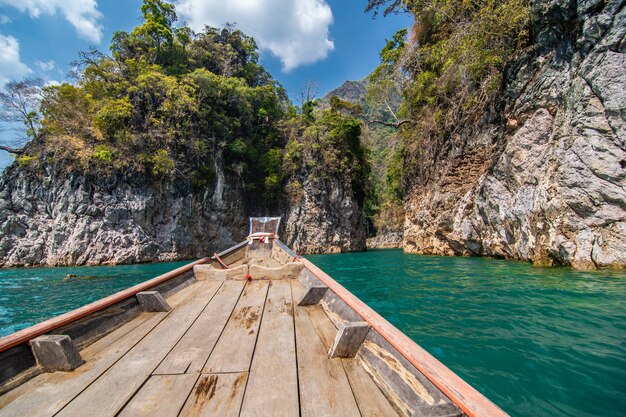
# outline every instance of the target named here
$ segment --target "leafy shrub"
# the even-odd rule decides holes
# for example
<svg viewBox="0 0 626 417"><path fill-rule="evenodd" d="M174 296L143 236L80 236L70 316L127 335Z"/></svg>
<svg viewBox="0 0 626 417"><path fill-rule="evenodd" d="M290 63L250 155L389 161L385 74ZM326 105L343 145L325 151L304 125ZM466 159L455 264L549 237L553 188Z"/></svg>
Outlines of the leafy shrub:
<svg viewBox="0 0 626 417"><path fill-rule="evenodd" d="M37 157L23 154L22 155L18 155L14 158L17 163L20 169L24 169L29 167L33 165L37 160Z"/></svg>
<svg viewBox="0 0 626 417"><path fill-rule="evenodd" d="M133 107L128 96L126 96L120 99L110 100L106 102L94 116L94 124L106 135L110 137L114 136L119 131L125 128L130 120L132 115Z"/></svg>
<svg viewBox="0 0 626 417"><path fill-rule="evenodd" d="M99 165L110 165L113 161L113 154L110 147L106 145L97 145L92 155L92 159Z"/></svg>
<svg viewBox="0 0 626 417"><path fill-rule="evenodd" d="M153 165L152 166L151 173L156 177L165 177L169 176L173 173L175 166L175 162L169 155L168 151L165 149L158 149L152 157L151 161Z"/></svg>

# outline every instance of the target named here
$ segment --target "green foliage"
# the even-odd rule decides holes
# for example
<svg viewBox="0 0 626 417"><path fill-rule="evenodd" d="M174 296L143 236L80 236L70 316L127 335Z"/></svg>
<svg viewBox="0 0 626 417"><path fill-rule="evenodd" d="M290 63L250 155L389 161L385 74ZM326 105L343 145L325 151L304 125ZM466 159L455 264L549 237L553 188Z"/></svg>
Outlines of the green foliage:
<svg viewBox="0 0 626 417"><path fill-rule="evenodd" d="M343 179L349 182L358 203L362 206L371 190L371 186L369 174L371 169L367 150L361 143L361 124L357 119L329 110L324 110L313 113L309 116L303 112L301 116L291 120L290 125L291 131L284 151L282 168L286 176L290 177L286 190L292 201L298 201L302 194L302 186L297 178L308 177L318 182L333 181Z"/></svg>
<svg viewBox="0 0 626 417"><path fill-rule="evenodd" d="M106 165L110 165L113 161L113 155L112 151L110 147L106 145L97 145L92 155L92 159L98 164L102 166Z"/></svg>
<svg viewBox="0 0 626 417"><path fill-rule="evenodd" d="M128 96L126 96L120 99L109 100L98 110L94 116L94 124L106 135L112 137L119 131L126 127L132 116L133 107Z"/></svg>
<svg viewBox="0 0 626 417"><path fill-rule="evenodd" d="M15 159L20 169L24 169L29 167L33 165L37 160L38 159L34 156L23 154L15 156Z"/></svg>
<svg viewBox="0 0 626 417"><path fill-rule="evenodd" d="M286 142L278 123L290 108L286 94L259 63L257 46L253 39L231 25L220 28L205 27L202 32L196 33L187 27L172 27L177 20L174 5L161 0L144 0L141 8L143 19L131 32L116 32L113 36L109 56L94 49L79 53L75 83L44 87L41 108L43 138L37 151L60 162L67 169L99 172L112 169L150 173L155 181L162 182L178 178L187 178L196 189L213 186L216 163L221 169L235 174L250 191L251 201L275 202L283 187L282 150ZM34 113L27 121L36 126L38 122Z"/></svg>
<svg viewBox="0 0 626 417"><path fill-rule="evenodd" d="M168 151L165 149L160 149L155 152L151 159L152 165L151 173L156 177L165 177L169 176L173 173L175 166L175 162L169 155Z"/></svg>
<svg viewBox="0 0 626 417"><path fill-rule="evenodd" d="M384 97L391 86L400 86L404 100L400 113L414 122L413 129L405 130L402 148L394 156L388 168L387 185L394 199L401 198L403 177L407 174L402 167L414 163L414 159L419 157L419 148L425 139L430 144L444 142L461 126L469 127L476 123L500 91L505 65L528 44L530 13L529 0L405 0L368 0L367 11L383 10L385 14L406 11L414 15L415 23L410 32L400 31L387 43L381 52L381 64L370 77L372 97Z"/></svg>

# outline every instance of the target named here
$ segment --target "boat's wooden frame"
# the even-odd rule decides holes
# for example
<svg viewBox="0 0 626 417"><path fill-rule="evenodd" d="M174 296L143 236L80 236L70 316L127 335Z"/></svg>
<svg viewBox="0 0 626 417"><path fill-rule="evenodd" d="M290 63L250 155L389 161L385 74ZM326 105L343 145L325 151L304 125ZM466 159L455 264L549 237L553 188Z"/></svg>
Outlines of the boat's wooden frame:
<svg viewBox="0 0 626 417"><path fill-rule="evenodd" d="M327 286L329 290L319 302L337 329L345 322L364 321L372 328L358 354L365 368L396 409L407 415L412 415L419 400L423 400L425 395L435 402L439 401L445 410L445 401L438 397L447 398L466 415L472 417L501 417L507 414L373 310L310 261L299 256L278 239L272 239L271 256L282 262L301 262L304 268L298 279L306 286L313 284ZM201 259L122 291L0 339L0 394L10 390L41 372L30 350L29 341L43 334L69 334L79 347L84 347L114 330L142 312L134 295L145 290L157 290L165 294L173 293L194 282L193 268L197 265L208 264L221 269L221 262L232 264L244 258L249 250L265 250L265 246L253 241L251 245L244 241L210 258ZM437 387L425 393L411 388L415 385Z"/></svg>

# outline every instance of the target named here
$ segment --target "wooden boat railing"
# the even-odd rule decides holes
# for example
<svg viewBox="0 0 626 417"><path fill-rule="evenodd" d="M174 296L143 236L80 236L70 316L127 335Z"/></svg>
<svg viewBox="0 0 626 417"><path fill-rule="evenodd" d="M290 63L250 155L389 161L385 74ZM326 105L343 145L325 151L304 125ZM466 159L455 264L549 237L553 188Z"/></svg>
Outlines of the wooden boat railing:
<svg viewBox="0 0 626 417"><path fill-rule="evenodd" d="M468 417L507 417L506 413L435 358L319 268L305 258L300 257L279 240L273 240L291 259L302 262L305 268L325 285L395 348L407 360L462 410ZM215 261L215 257L201 259L102 299L12 334L0 339L0 353L15 347L41 335L48 333L112 306L137 294L188 272L196 265ZM244 241L218 254L220 257L229 255L244 247L248 242Z"/></svg>
<svg viewBox="0 0 626 417"><path fill-rule="evenodd" d="M394 326L359 299L319 268L308 260L298 256L283 243L277 240L278 245L286 252L303 263L306 269L321 281L350 307L384 338L403 356L447 396L466 414L470 417L505 417L509 415L461 378Z"/></svg>

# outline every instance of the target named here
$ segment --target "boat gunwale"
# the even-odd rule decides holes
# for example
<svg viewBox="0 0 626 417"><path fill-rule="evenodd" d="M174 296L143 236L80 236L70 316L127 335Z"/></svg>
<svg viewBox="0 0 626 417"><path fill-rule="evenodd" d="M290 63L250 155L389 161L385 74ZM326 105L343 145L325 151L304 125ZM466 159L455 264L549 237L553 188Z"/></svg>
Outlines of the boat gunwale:
<svg viewBox="0 0 626 417"><path fill-rule="evenodd" d="M323 283L341 299L355 312L386 340L405 358L449 398L469 417L508 417L509 415L433 356L344 287L310 261L294 254L296 259L303 263L305 268ZM285 250L286 246L278 240L280 248Z"/></svg>
<svg viewBox="0 0 626 417"><path fill-rule="evenodd" d="M60 315L51 318L47 320L0 338L0 353L29 341L32 339L62 327L127 299L142 291L147 290L181 275L192 270L195 265L204 264L212 261L215 257L206 257L195 261L121 291ZM218 256L225 256L245 246L248 241L243 241L219 253Z"/></svg>

